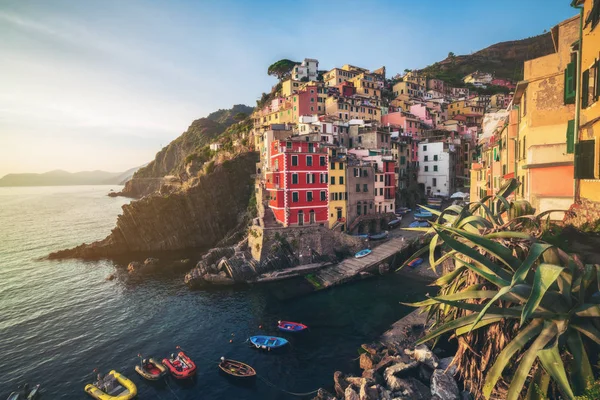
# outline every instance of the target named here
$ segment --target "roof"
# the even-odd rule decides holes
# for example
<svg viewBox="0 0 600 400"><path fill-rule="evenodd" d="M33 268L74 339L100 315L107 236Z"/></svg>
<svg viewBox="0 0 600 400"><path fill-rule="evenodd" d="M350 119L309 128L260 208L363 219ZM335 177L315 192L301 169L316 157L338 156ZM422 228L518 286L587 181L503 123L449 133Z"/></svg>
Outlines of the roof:
<svg viewBox="0 0 600 400"><path fill-rule="evenodd" d="M526 89L529 83L528 81L519 81L517 85L513 98L513 104L520 104L520 100Z"/></svg>

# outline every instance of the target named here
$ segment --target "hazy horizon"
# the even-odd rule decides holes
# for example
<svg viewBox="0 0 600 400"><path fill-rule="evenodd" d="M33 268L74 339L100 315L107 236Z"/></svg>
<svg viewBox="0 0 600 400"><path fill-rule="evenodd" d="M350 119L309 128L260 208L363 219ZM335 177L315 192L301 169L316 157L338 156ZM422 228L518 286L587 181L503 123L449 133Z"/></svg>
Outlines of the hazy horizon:
<svg viewBox="0 0 600 400"><path fill-rule="evenodd" d="M186 130L193 120L234 104L254 106L261 93L269 90L276 80L266 74L267 67L277 59L286 58L300 61L306 57L319 59L321 70L348 63L373 69L385 65L390 76L409 68L420 68L445 58L449 52L468 54L498 42L535 36L577 13L563 0L519 2L515 0L506 1L501 8L471 0L430 6L405 2L375 1L369 4L370 15L351 10L364 8L363 3L334 1L323 3L315 1L290 2L260 1L249 3L231 0L216 3L179 0L166 3L109 0L101 2L41 1L6 0L0 5L0 50L3 55L0 73L0 177L10 173L42 173L58 169L73 172L101 170L121 172L151 161L159 150Z"/></svg>

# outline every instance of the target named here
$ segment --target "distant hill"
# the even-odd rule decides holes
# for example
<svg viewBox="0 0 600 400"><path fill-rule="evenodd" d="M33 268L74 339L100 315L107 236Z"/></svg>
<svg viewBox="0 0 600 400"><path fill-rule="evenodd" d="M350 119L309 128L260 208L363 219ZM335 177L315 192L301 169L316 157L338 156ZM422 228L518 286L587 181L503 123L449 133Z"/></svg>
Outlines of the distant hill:
<svg viewBox="0 0 600 400"><path fill-rule="evenodd" d="M109 185L120 184L130 178L139 167L123 172L90 171L86 171L73 173L61 170L56 170L39 174L33 173L9 174L0 179L0 187L15 186L59 186L82 185Z"/></svg>
<svg viewBox="0 0 600 400"><path fill-rule="evenodd" d="M429 76L441 79L453 85L462 86L462 78L468 74L477 70L484 72L493 73L495 77L511 79L516 82L523 79L523 62L529 60L547 55L555 51L550 33L544 34L520 40L510 41L498 43L469 55L461 55L450 57L435 63L421 70Z"/></svg>
<svg viewBox="0 0 600 400"><path fill-rule="evenodd" d="M237 122L234 118L237 113L243 113L248 115L253 112L253 108L242 104L238 104L229 109L221 109L210 114L206 118L213 121L221 124L225 126L225 128Z"/></svg>

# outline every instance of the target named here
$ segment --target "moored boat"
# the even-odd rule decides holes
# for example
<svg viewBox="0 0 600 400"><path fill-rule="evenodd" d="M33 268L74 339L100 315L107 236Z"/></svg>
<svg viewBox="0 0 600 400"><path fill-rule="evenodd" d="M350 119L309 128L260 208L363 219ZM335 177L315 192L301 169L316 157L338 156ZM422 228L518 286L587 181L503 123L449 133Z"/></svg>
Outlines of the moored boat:
<svg viewBox="0 0 600 400"><path fill-rule="evenodd" d="M221 361L218 366L219 366L220 370L229 376L236 378L242 378L246 380L249 380L256 377L256 372L254 368L249 365L239 361L228 359L221 357Z"/></svg>
<svg viewBox="0 0 600 400"><path fill-rule="evenodd" d="M32 400L36 399L39 393L40 389L40 384L37 384L31 391L27 397L27 400Z"/></svg>
<svg viewBox="0 0 600 400"><path fill-rule="evenodd" d="M395 219L389 222L388 225L389 228L394 228L400 226L401 222L402 219L400 218L396 219Z"/></svg>
<svg viewBox="0 0 600 400"><path fill-rule="evenodd" d="M425 261L421 258L415 258L406 265L410 266L411 268L415 268L422 264Z"/></svg>
<svg viewBox="0 0 600 400"><path fill-rule="evenodd" d="M250 343L257 349L265 349L269 351L273 349L277 349L282 347L290 343L286 339L279 337L268 336L260 335L255 336L251 336L249 339Z"/></svg>
<svg viewBox="0 0 600 400"><path fill-rule="evenodd" d="M409 224L410 229L411 228L424 227L429 227L429 223L426 221L415 221Z"/></svg>
<svg viewBox="0 0 600 400"><path fill-rule="evenodd" d="M300 332L305 330L309 327L301 323L292 322L288 321L278 321L278 329L282 331L289 332Z"/></svg>
<svg viewBox="0 0 600 400"><path fill-rule="evenodd" d="M152 358L142 360L140 365L135 365L135 370L139 375L148 380L157 380L161 378L167 374L167 368L163 365Z"/></svg>
<svg viewBox="0 0 600 400"><path fill-rule="evenodd" d="M355 258L360 258L365 257L370 254L371 254L372 250L368 249L363 249L355 254Z"/></svg>
<svg viewBox="0 0 600 400"><path fill-rule="evenodd" d="M387 231L383 231L383 232L377 234L369 235L368 238L373 241L386 239L388 237L388 233Z"/></svg>
<svg viewBox="0 0 600 400"><path fill-rule="evenodd" d="M38 384L30 390L29 385L26 383L19 387L19 391L10 393L8 400L31 400L36 399L40 389L40 384Z"/></svg>
<svg viewBox="0 0 600 400"><path fill-rule="evenodd" d="M137 386L130 380L112 369L106 376L98 375L98 380L92 384L86 385L84 390L92 397L99 400L126 400L133 399L137 394Z"/></svg>
<svg viewBox="0 0 600 400"><path fill-rule="evenodd" d="M178 346L177 349L180 350L177 355L173 354L168 358L163 358L162 363L176 379L184 379L191 378L196 372L196 365Z"/></svg>

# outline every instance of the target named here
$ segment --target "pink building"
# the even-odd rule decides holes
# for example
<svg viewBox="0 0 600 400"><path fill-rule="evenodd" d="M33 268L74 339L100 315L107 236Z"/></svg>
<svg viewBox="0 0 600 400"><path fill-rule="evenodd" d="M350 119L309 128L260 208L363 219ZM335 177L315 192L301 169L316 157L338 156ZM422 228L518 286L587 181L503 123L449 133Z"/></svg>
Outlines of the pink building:
<svg viewBox="0 0 600 400"><path fill-rule="evenodd" d="M508 80L504 79L496 79L492 80L491 84L497 86L501 86L506 87L512 90L513 90L516 88L515 84Z"/></svg>
<svg viewBox="0 0 600 400"><path fill-rule="evenodd" d="M435 126L432 116L428 107L423 104L415 104L410 107L410 113L417 117L421 122L428 126L433 127Z"/></svg>
<svg viewBox="0 0 600 400"><path fill-rule="evenodd" d="M427 84L427 89L432 90L443 93L445 92L445 83L443 80L437 79L428 79Z"/></svg>

